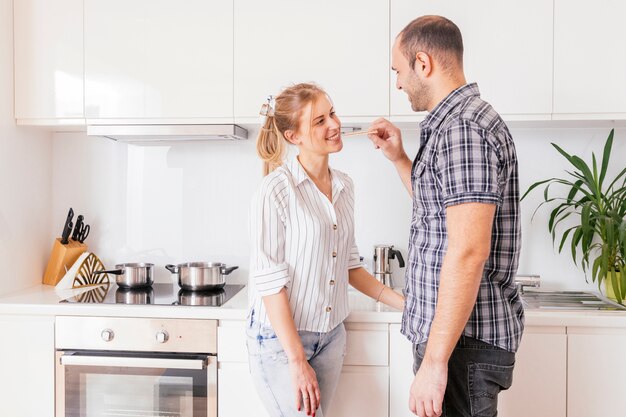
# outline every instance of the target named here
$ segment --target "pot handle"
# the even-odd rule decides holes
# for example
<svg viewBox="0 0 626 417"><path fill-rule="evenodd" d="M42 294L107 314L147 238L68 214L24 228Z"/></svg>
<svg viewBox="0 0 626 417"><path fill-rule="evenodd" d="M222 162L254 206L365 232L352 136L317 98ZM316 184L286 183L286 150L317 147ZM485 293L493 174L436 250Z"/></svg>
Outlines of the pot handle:
<svg viewBox="0 0 626 417"><path fill-rule="evenodd" d="M165 268L170 271L170 272L174 274L178 274L179 272L179 268L177 266L170 264L166 265L165 264Z"/></svg>
<svg viewBox="0 0 626 417"><path fill-rule="evenodd" d="M229 274L236 269L238 269L238 266L234 266L230 267L223 266L222 268L221 266L221 272L223 275L227 275Z"/></svg>
<svg viewBox="0 0 626 417"><path fill-rule="evenodd" d="M106 270L94 271L93 274L104 274L104 273L116 275L122 275L124 274L124 270L122 269L115 269L113 270Z"/></svg>

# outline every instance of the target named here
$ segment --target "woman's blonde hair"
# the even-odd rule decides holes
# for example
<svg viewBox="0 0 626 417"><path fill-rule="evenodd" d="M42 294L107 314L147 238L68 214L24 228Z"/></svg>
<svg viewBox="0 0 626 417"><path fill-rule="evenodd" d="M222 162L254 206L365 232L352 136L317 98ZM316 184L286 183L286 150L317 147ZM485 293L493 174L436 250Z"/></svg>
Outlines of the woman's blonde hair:
<svg viewBox="0 0 626 417"><path fill-rule="evenodd" d="M279 95L274 98L275 102L264 105L263 109L267 113L265 122L261 128L257 140L257 153L264 162L264 176L282 165L286 139L284 137L284 132L290 130L297 132L300 127L300 118L307 105L312 104L322 95L326 95L325 91L317 85L310 83L300 83L284 89Z"/></svg>

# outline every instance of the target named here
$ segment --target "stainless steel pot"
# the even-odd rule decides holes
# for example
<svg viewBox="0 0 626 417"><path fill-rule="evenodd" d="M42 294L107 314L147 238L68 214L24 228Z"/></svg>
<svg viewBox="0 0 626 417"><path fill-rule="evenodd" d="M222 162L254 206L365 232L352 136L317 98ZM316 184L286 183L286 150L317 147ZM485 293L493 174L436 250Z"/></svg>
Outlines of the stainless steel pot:
<svg viewBox="0 0 626 417"><path fill-rule="evenodd" d="M143 305L152 304L154 296L154 291L152 287L133 288L127 288L121 287L116 290L115 299L116 303L120 304Z"/></svg>
<svg viewBox="0 0 626 417"><path fill-rule="evenodd" d="M100 274L104 273L116 275L116 282L119 287L124 288L138 288L151 286L153 283L153 270L154 264L150 263L126 263L115 265L115 269L111 270L107 270L95 271L96 274Z"/></svg>
<svg viewBox="0 0 626 417"><path fill-rule="evenodd" d="M194 291L203 291L220 289L224 287L225 283L225 276L229 274L239 266L228 267L222 263L196 262L182 264L174 265L169 264L165 266L170 272L179 275L178 281L180 286L183 290Z"/></svg>

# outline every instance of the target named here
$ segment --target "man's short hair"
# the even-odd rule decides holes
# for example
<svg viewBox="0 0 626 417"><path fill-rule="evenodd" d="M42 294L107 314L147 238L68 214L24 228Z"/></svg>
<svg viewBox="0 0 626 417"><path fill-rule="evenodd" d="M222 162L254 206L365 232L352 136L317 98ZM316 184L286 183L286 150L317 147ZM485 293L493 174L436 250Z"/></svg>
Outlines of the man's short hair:
<svg viewBox="0 0 626 417"><path fill-rule="evenodd" d="M428 15L419 17L410 22L399 34L400 42L400 50L408 60L411 68L414 68L417 52L424 52L433 57L442 64L444 70L452 66L462 66L463 60L463 42L461 33L457 25L448 19L441 16Z"/></svg>

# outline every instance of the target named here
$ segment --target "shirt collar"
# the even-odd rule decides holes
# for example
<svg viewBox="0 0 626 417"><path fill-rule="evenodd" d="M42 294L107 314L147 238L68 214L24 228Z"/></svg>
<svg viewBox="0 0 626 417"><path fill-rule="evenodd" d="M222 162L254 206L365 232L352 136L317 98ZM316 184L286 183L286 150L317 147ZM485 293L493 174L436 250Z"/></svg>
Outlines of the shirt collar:
<svg viewBox="0 0 626 417"><path fill-rule="evenodd" d="M423 130L428 129L436 129L443 121L450 111L452 109L457 106L460 102L470 97L480 97L480 92L476 83L469 83L471 84L466 84L454 90L450 93L439 103L435 107L420 124L420 128Z"/></svg>
<svg viewBox="0 0 626 417"><path fill-rule="evenodd" d="M297 187L298 186L307 180L313 183L313 182L308 175L300 163L296 156L294 156L288 160L285 164L286 168L289 170L294 179ZM329 167L331 175L331 184L333 196L333 201L335 201L335 197L344 189L345 185L341 177L336 170L331 167Z"/></svg>

